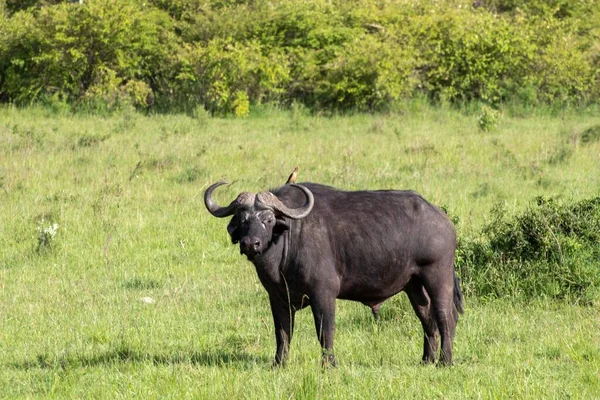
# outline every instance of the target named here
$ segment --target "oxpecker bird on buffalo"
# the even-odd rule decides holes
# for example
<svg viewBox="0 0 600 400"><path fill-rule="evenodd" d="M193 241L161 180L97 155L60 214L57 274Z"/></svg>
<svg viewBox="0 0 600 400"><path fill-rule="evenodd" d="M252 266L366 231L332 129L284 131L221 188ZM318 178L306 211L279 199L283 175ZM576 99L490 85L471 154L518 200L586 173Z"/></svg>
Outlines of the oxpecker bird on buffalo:
<svg viewBox="0 0 600 400"><path fill-rule="evenodd" d="M378 190L346 191L315 183L287 184L279 188L257 193L243 192L227 206L220 206L213 198L213 191L227 182L221 181L209 186L204 195L205 206L212 215L219 218L231 217L227 229L232 241L254 266L261 282L268 294L275 330L276 348L274 365L285 364L293 334L295 313L308 306L312 309L317 336L322 348L323 365L335 365L334 344L336 298L357 301L369 306L376 316L383 301L402 291L406 293L424 331L422 363L452 364L454 336L459 314L463 312L462 295L454 267L456 233L453 224L443 212L415 192L402 190Z"/></svg>

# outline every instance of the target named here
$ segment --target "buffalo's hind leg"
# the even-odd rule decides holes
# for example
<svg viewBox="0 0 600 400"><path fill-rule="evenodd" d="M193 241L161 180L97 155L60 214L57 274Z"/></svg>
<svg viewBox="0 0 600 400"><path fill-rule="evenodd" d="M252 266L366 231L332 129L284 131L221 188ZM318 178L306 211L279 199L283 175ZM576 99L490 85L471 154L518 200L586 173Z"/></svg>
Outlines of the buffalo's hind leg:
<svg viewBox="0 0 600 400"><path fill-rule="evenodd" d="M424 331L424 341L422 363L425 364L434 363L435 361L438 349L438 329L435 318L431 309L431 301L421 282L417 279L412 279L404 289L407 294L411 304L421 323Z"/></svg>
<svg viewBox="0 0 600 400"><path fill-rule="evenodd" d="M452 364L452 354L457 318L454 302L454 291L453 264L450 263L451 268L439 269L430 268L431 272L424 278L423 283L431 302L431 309L438 327L441 339L441 349L439 363L442 365L448 365Z"/></svg>

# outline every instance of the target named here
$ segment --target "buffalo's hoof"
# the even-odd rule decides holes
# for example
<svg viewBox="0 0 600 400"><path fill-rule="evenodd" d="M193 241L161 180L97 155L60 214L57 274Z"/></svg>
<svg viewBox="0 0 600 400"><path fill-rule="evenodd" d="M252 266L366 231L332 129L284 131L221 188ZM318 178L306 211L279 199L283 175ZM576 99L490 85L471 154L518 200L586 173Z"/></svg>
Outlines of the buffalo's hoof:
<svg viewBox="0 0 600 400"><path fill-rule="evenodd" d="M450 359L450 361L446 360L439 360L437 364L436 363L436 367L449 367L453 365L453 363Z"/></svg>
<svg viewBox="0 0 600 400"><path fill-rule="evenodd" d="M274 370L278 369L283 368L286 366L286 359L280 360L282 359L275 358L271 364L271 369Z"/></svg>
<svg viewBox="0 0 600 400"><path fill-rule="evenodd" d="M337 362L335 357L334 354L323 354L322 361L322 367L325 368L330 368L337 367Z"/></svg>

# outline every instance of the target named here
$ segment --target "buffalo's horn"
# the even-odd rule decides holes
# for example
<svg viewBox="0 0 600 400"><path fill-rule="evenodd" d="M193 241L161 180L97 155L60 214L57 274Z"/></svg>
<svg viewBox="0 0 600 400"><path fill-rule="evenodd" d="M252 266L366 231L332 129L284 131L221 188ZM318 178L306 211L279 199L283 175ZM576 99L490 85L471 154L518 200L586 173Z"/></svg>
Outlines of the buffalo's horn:
<svg viewBox="0 0 600 400"><path fill-rule="evenodd" d="M240 205L250 205L254 203L255 195L251 193L245 192L242 193L226 207L219 206L212 198L212 192L218 187L229 183L225 181L220 181L213 184L207 188L204 194L204 200L207 210L214 216L220 218L226 217L234 214Z"/></svg>
<svg viewBox="0 0 600 400"><path fill-rule="evenodd" d="M314 197L311 191L302 185L292 184L290 185L303 191L307 198L307 202L306 205L300 208L291 209L282 203L277 196L270 192L261 192L257 194L257 201L275 210L292 219L301 219L307 216L311 212L314 205Z"/></svg>

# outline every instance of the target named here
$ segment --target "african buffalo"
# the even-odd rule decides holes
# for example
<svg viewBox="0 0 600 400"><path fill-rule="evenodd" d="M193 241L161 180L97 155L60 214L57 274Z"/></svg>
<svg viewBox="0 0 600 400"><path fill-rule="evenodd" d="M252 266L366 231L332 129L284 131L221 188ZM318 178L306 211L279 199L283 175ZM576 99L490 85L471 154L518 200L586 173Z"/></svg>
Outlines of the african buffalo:
<svg viewBox="0 0 600 400"><path fill-rule="evenodd" d="M376 191L344 191L314 183L288 184L269 192L252 193L244 192L226 207L219 206L212 198L213 190L227 182L220 181L210 186L203 195L206 207L214 217L234 216L226 227L233 243L240 243L240 250L255 266L259 278L268 293L274 321L277 346L274 365L285 363L293 333L295 312L309 305L312 310L325 365L336 365L333 350L336 298L358 301L370 307L376 315L382 302L404 290L424 328L423 363L435 362L438 348L438 333L441 338L440 364L452 363L452 350L458 314L463 312L462 295L454 269L456 238L454 226L444 213L413 191L380 190Z"/></svg>

